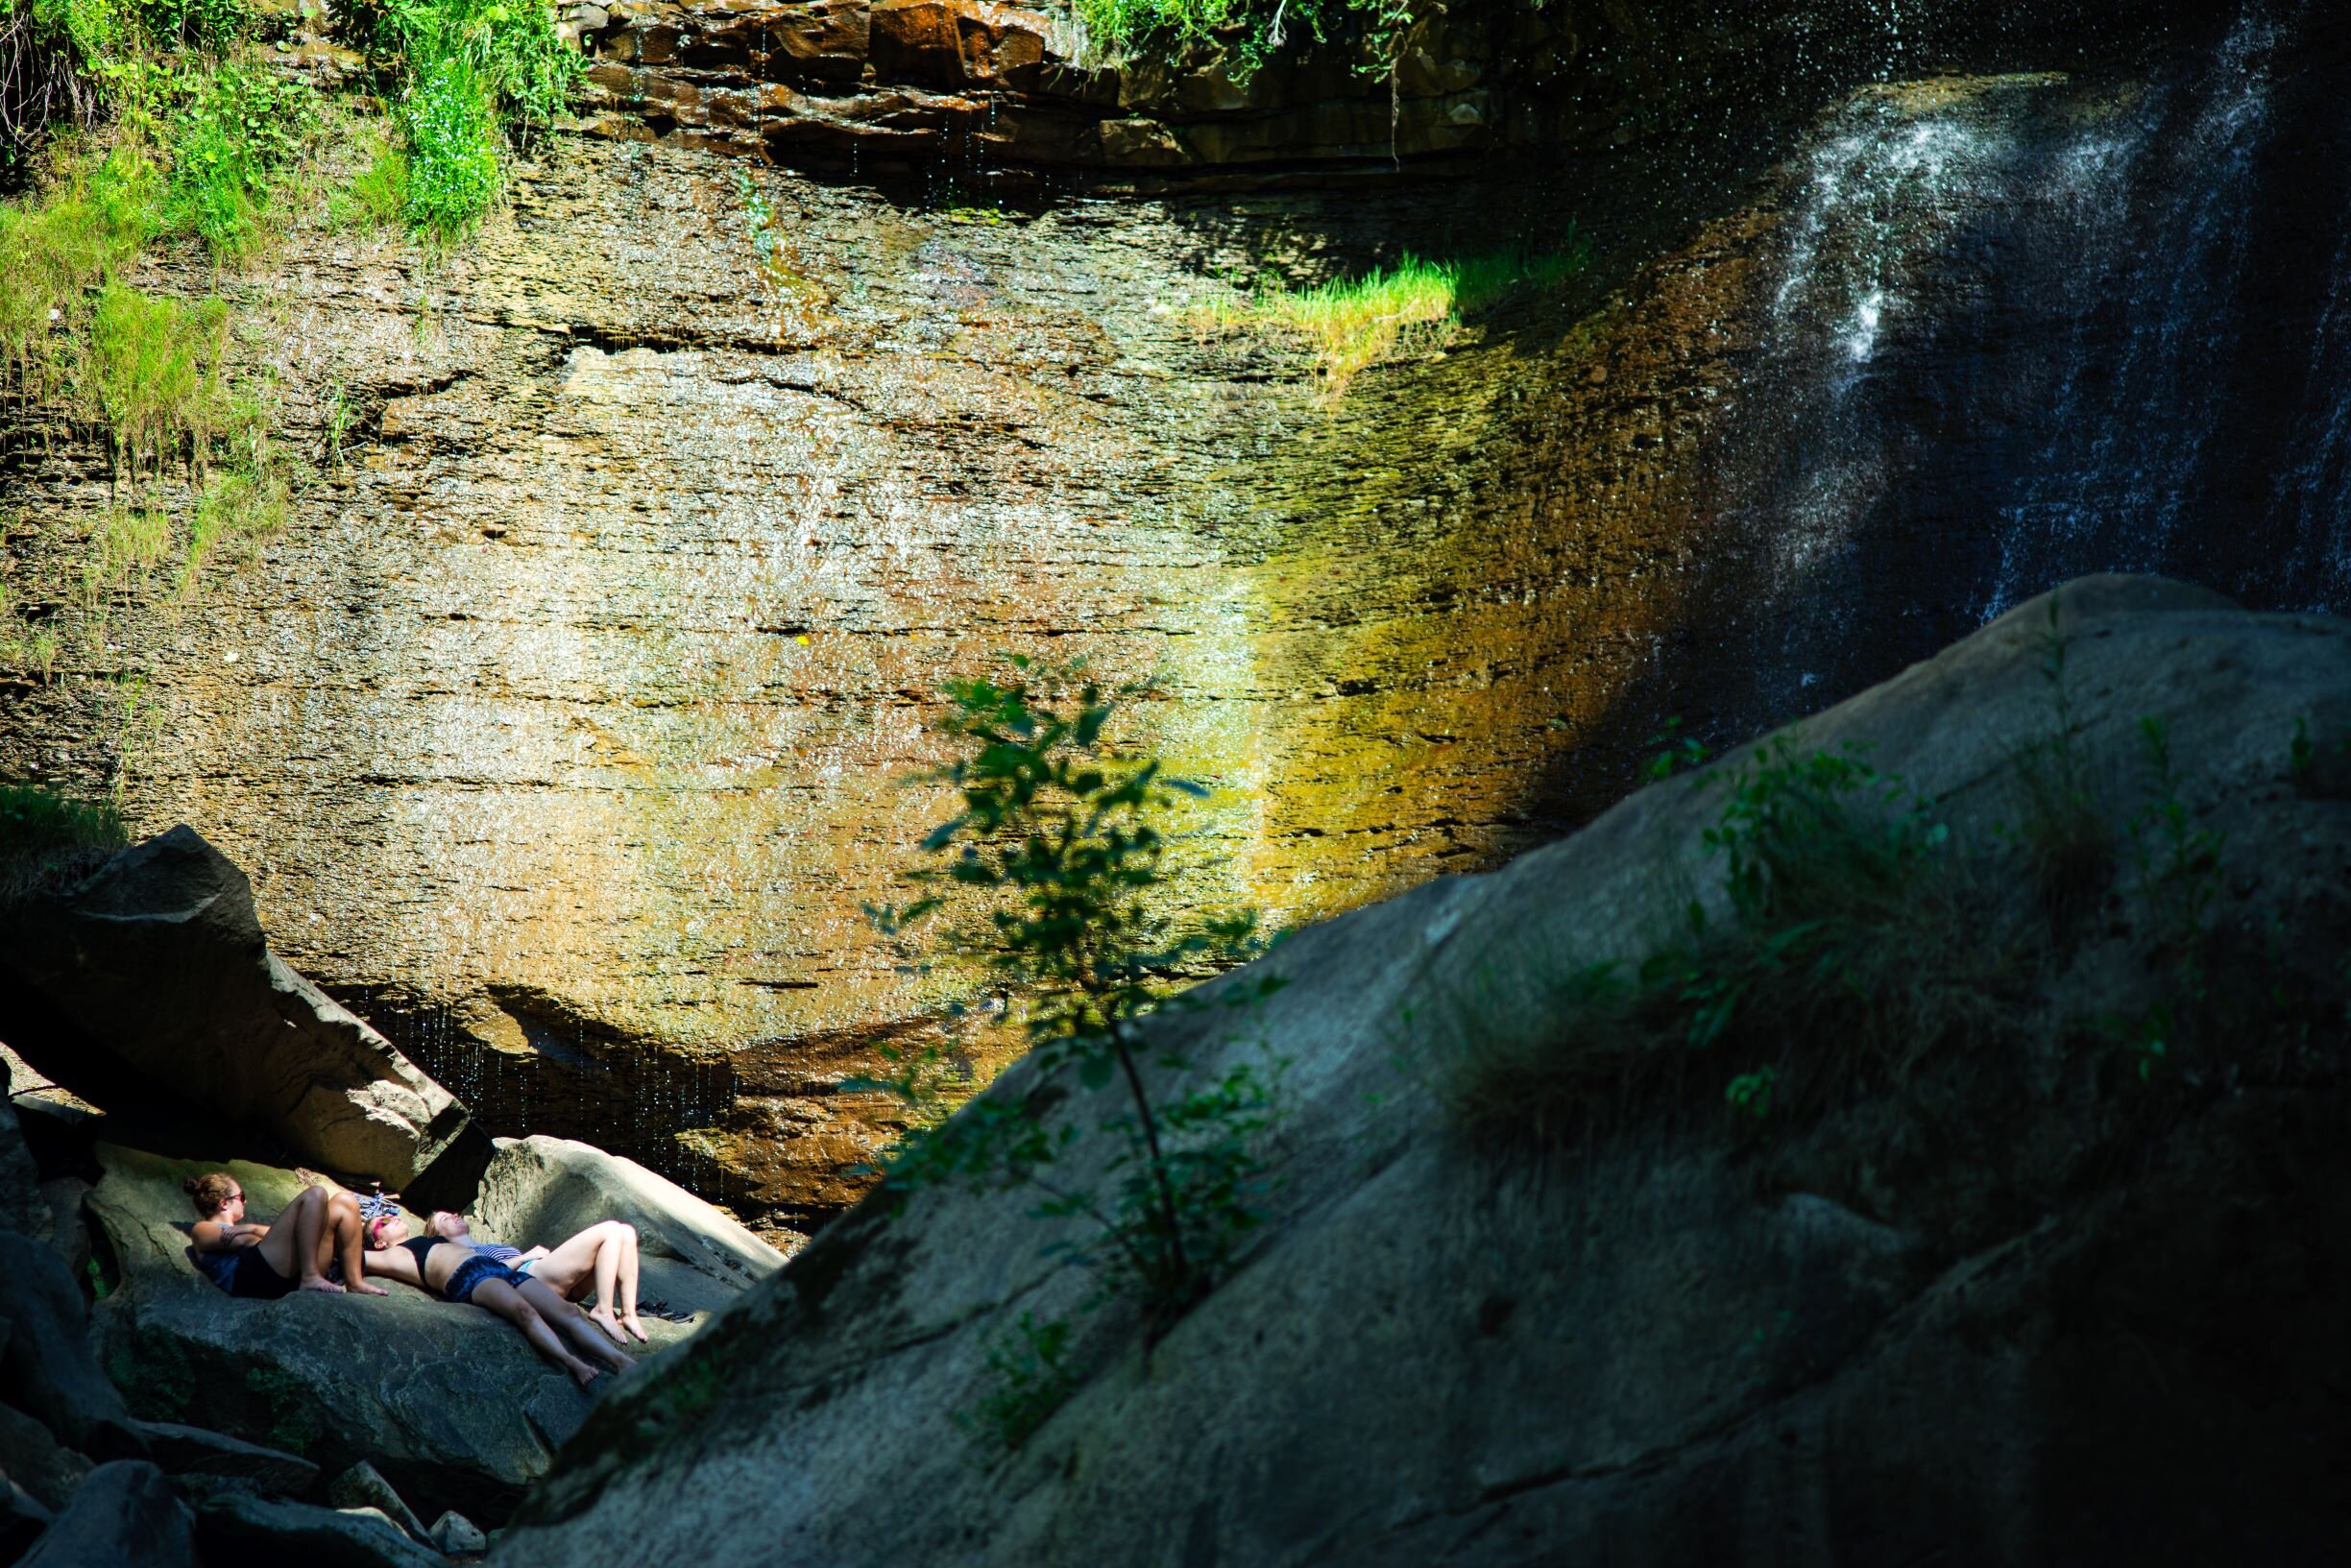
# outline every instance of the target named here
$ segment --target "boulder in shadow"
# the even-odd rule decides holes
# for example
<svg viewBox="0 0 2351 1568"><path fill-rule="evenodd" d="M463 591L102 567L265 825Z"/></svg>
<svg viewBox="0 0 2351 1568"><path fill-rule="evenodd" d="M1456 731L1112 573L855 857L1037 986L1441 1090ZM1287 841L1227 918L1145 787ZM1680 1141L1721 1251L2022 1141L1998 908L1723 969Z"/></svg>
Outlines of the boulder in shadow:
<svg viewBox="0 0 2351 1568"><path fill-rule="evenodd" d="M282 1148L298 1160L399 1187L428 1168L468 1123L464 1108L382 1037L268 951L244 873L183 825L118 854L78 886L0 907L0 1038L54 1081L112 1113L148 1113L171 1124L206 1123L229 1140Z"/></svg>
<svg viewBox="0 0 2351 1568"><path fill-rule="evenodd" d="M120 1460L97 1467L22 1561L21 1568L197 1568L190 1514L159 1468L143 1460Z"/></svg>

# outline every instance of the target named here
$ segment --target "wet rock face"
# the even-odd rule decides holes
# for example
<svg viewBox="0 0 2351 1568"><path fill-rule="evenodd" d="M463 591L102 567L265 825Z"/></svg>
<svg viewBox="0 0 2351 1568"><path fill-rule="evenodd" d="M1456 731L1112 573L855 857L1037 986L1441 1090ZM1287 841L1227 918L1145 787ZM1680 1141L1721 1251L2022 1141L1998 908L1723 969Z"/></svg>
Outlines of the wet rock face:
<svg viewBox="0 0 2351 1568"><path fill-rule="evenodd" d="M282 387L290 442L322 465L284 536L182 604L161 572L90 615L73 597L83 538L109 502L102 449L68 440L20 448L10 481L30 509L11 580L71 632L58 679L11 688L0 773L92 784L118 771L136 826L189 821L247 871L273 946L376 1025L496 1131L586 1137L749 1210L812 1220L847 1200L874 1135L832 1091L883 1035L918 1026L941 982L900 973L863 917L945 803L896 782L930 761L923 728L941 682L1015 648L1092 658L1112 677L1156 673L1169 700L1138 709L1133 736L1222 791L1198 820L1199 894L1304 920L1492 856L1543 830L1540 768L1636 646L1522 601L1543 557L1491 516L1520 417L1561 351L1564 300L1530 301L1476 327L1491 350L1373 374L1334 404L1295 343L1204 329L1197 307L1239 291L1217 277L1282 253L1308 267L1466 220L1475 194L1418 188L1387 212L1270 202L1082 204L1004 222L902 206L865 190L762 176L778 245L762 256L733 165L694 153L564 139L518 178L511 207L448 260L303 229L254 293L253 338ZM324 446L337 399L358 422L341 463ZM1549 683L1586 706L1526 706Z"/></svg>

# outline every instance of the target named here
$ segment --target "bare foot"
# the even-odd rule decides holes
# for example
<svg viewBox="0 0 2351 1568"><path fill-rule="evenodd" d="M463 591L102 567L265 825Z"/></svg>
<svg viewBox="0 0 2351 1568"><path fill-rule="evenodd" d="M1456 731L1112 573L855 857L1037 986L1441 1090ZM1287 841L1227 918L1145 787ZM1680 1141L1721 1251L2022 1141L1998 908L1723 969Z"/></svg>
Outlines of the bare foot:
<svg viewBox="0 0 2351 1568"><path fill-rule="evenodd" d="M580 1387L585 1388L597 1377L602 1374L603 1369L574 1360L568 1363L567 1368Z"/></svg>
<svg viewBox="0 0 2351 1568"><path fill-rule="evenodd" d="M384 1288L361 1281L352 1283L347 1288L351 1291L361 1294L376 1296L388 1296L390 1292Z"/></svg>
<svg viewBox="0 0 2351 1568"><path fill-rule="evenodd" d="M296 1167L294 1172L303 1188L318 1187L324 1183L324 1178L317 1172L306 1168Z"/></svg>
<svg viewBox="0 0 2351 1568"><path fill-rule="evenodd" d="M638 1315L633 1312L620 1315L618 1318L620 1326L640 1342L649 1343L649 1338L643 1329Z"/></svg>
<svg viewBox="0 0 2351 1568"><path fill-rule="evenodd" d="M342 1285L334 1283L321 1276L314 1276L298 1282L300 1290L324 1293L346 1293L346 1288Z"/></svg>
<svg viewBox="0 0 2351 1568"><path fill-rule="evenodd" d="M628 1341L610 1308L600 1305L588 1311L587 1315L593 1320L616 1342L624 1345Z"/></svg>

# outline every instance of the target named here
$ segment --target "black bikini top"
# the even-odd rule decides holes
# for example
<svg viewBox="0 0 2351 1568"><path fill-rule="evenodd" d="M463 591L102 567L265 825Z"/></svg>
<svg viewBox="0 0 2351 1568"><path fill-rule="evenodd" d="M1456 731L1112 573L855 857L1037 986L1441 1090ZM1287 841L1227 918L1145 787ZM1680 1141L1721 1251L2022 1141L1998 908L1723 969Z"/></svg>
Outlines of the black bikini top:
<svg viewBox="0 0 2351 1568"><path fill-rule="evenodd" d="M399 1244L413 1253L421 1277L424 1273L429 1254L433 1248L442 1243L442 1238L429 1236L406 1241Z"/></svg>

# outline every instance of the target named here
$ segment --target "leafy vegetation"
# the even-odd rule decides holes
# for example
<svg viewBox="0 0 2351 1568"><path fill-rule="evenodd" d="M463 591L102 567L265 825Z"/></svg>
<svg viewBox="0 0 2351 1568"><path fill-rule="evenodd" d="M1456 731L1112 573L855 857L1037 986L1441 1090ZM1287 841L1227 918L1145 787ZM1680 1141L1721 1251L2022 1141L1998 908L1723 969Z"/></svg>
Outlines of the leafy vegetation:
<svg viewBox="0 0 2351 1568"><path fill-rule="evenodd" d="M400 85L395 116L407 144L402 161L388 166L381 158L362 180L372 181L371 206L393 185L404 186L404 215L411 227L448 236L463 230L493 205L502 185L504 140L509 133L528 136L564 111L583 61L555 34L551 11L542 0L387 0L376 13L377 58Z"/></svg>
<svg viewBox="0 0 2351 1568"><path fill-rule="evenodd" d="M2031 965L2024 940L1927 805L1852 752L1805 751L1785 738L1715 780L1725 803L1704 844L1725 863L1728 919L1691 904L1683 934L1636 966L1592 965L1556 982L1552 1003L1568 1022L1565 1038L1475 1032L1450 1092L1459 1120L1479 1140L1557 1142L1657 1104L1713 1093L1745 1123L1809 1115L1860 1090L1900 1086L1927 1063L1987 1045L2008 1027Z"/></svg>
<svg viewBox="0 0 2351 1568"><path fill-rule="evenodd" d="M171 171L162 212L167 229L200 235L217 259L243 261L260 243L263 217L279 174L297 158L317 117L312 93L306 85L251 66L226 62L199 75L173 118L169 138Z"/></svg>
<svg viewBox="0 0 2351 1568"><path fill-rule="evenodd" d="M1541 253L1511 250L1433 262L1407 253L1395 266L1294 292L1272 283L1239 304L1212 306L1202 314L1202 325L1215 331L1271 327L1302 336L1315 350L1317 369L1334 394L1364 369L1410 350L1439 345L1467 318L1515 291L1556 288L1588 265L1588 248L1573 236L1562 248Z"/></svg>
<svg viewBox="0 0 2351 1568"><path fill-rule="evenodd" d="M923 841L930 861L906 874L923 895L908 907L871 911L887 933L931 935L1023 1005L1030 1074L1019 1094L984 1098L902 1146L885 1176L901 1192L943 1181L1035 1187L1041 1218L1080 1219L1091 1235L1056 1249L1095 1272L1103 1297L1132 1301L1155 1334L1213 1289L1255 1222L1263 1171L1254 1142L1273 1117L1272 1083L1246 1067L1177 1092L1193 1064L1162 1046L1148 1050L1136 1025L1183 979L1246 957L1257 947L1253 913L1178 921L1169 911L1168 814L1200 788L1111 743L1108 733L1123 700L1082 675L1015 659L1012 680L954 682L936 729L956 756L935 777L954 787L961 808ZM1001 1437L1016 1442L1043 1419L1037 1405L1067 1381L1058 1368L1067 1330L1050 1325L1030 1331L1021 1367L979 1419ZM1074 1149L1106 1140L1099 1188L1068 1176ZM866 1082L923 1107L920 1073L913 1067L897 1078Z"/></svg>
<svg viewBox="0 0 2351 1568"><path fill-rule="evenodd" d="M1009 1332L989 1347L986 1365L995 1382L974 1411L958 1412L959 1423L1005 1450L1019 1448L1057 1411L1075 1389L1077 1380L1067 1363L1072 1328L1066 1321L1040 1322L1031 1313L1023 1313Z"/></svg>
<svg viewBox="0 0 2351 1568"><path fill-rule="evenodd" d="M1170 55L1188 43L1213 39L1229 44L1236 74L1245 80L1288 42L1308 38L1318 43L1352 48L1358 69L1382 75L1394 68L1404 34L1424 9L1407 0L1076 0L1076 12L1094 45L1116 54Z"/></svg>

